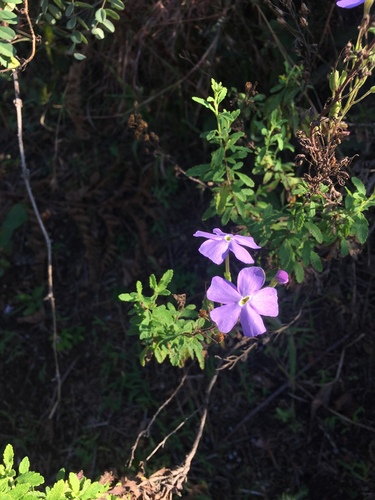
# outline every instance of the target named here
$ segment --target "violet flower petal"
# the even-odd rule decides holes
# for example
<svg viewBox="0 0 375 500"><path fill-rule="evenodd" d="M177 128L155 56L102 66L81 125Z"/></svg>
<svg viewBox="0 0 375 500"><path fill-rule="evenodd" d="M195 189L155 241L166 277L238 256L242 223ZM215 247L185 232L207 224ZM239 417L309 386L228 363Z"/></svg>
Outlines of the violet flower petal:
<svg viewBox="0 0 375 500"><path fill-rule="evenodd" d="M240 271L238 275L237 283L238 293L243 297L250 295L259 290L263 285L265 281L265 274L262 268L256 267L252 267L248 268L245 268Z"/></svg>
<svg viewBox="0 0 375 500"><path fill-rule="evenodd" d="M242 307L237 303L231 303L216 308L211 311L210 314L211 319L216 323L219 329L223 333L229 333L233 328L236 324L240 315Z"/></svg>
<svg viewBox="0 0 375 500"><path fill-rule="evenodd" d="M337 6L343 8L353 8L362 4L365 3L365 0L341 0L337 1Z"/></svg>
<svg viewBox="0 0 375 500"><path fill-rule="evenodd" d="M239 294L235 285L224 279L217 276L213 278L211 284L207 291L206 295L208 299L214 302L218 302L224 304L234 303L238 303L242 298L240 294Z"/></svg>
<svg viewBox="0 0 375 500"><path fill-rule="evenodd" d="M222 235L214 234L202 231L197 231L192 235L195 237L202 237L207 238L213 240L218 240L218 241L222 239ZM216 231L214 228L214 232Z"/></svg>
<svg viewBox="0 0 375 500"><path fill-rule="evenodd" d="M259 314L265 316L274 317L278 316L279 312L277 293L276 289L271 287L266 287L254 293L251 297L249 301L250 306Z"/></svg>
<svg viewBox="0 0 375 500"><path fill-rule="evenodd" d="M248 251L238 244L235 240L231 240L229 243L229 250L231 250L234 254L238 260L246 264L250 264L254 263L254 259L251 256Z"/></svg>
<svg viewBox="0 0 375 500"><path fill-rule="evenodd" d="M266 330L264 323L260 315L252 308L250 303L246 303L242 308L240 316L240 319L244 335L247 337L253 337L261 334L265 332Z"/></svg>
<svg viewBox="0 0 375 500"><path fill-rule="evenodd" d="M219 241L215 241L210 238L199 247L198 251L203 255L211 260L216 264L219 265L222 263L229 252L229 243L224 240Z"/></svg>
<svg viewBox="0 0 375 500"><path fill-rule="evenodd" d="M231 239L240 245L252 248L253 249L260 249L261 247L256 244L254 240L251 236L235 235Z"/></svg>

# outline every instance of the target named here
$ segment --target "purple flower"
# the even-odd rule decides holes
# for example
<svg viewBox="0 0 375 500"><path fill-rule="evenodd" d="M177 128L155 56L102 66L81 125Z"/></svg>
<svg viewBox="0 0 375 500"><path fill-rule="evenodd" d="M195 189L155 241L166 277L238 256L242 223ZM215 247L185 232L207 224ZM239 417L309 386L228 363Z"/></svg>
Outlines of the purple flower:
<svg viewBox="0 0 375 500"><path fill-rule="evenodd" d="M347 9L356 7L366 2L364 1L366 0L340 0L336 2L339 7L343 8L347 8Z"/></svg>
<svg viewBox="0 0 375 500"><path fill-rule="evenodd" d="M225 233L216 227L213 231L214 234L198 231L192 236L199 237L203 237L208 239L199 248L200 253L211 260L218 265L222 263L230 251L234 253L238 260L247 264L252 264L254 261L250 254L242 246L249 247L253 249L257 249L261 248L255 242L253 238L249 236L235 235Z"/></svg>
<svg viewBox="0 0 375 500"><path fill-rule="evenodd" d="M289 277L287 272L283 270L278 270L274 278L277 283L281 285L287 284L289 281Z"/></svg>
<svg viewBox="0 0 375 500"><path fill-rule="evenodd" d="M244 335L248 337L258 336L266 331L261 315L275 317L279 314L277 293L275 288L267 287L261 289L265 281L265 274L262 268L256 267L249 267L241 270L238 275L237 286L220 277L214 277L207 292L207 299L224 304L216 308L210 312L210 317L217 325L220 331L227 334L236 324L239 318L241 323Z"/></svg>

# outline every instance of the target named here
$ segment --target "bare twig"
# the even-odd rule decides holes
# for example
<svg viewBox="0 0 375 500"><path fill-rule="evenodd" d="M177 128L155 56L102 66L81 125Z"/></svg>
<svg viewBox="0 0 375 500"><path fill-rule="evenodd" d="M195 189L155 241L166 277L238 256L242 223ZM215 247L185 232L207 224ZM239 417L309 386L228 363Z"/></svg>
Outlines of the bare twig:
<svg viewBox="0 0 375 500"><path fill-rule="evenodd" d="M137 438L131 450L131 456L128 462L128 467L131 467L132 463L134 459L134 454L139 442L142 437L148 437L151 428L156 419L161 412L174 398L183 386L187 378L187 374L185 374L182 379L178 386L172 394L158 409L152 418L150 422L146 428L139 433Z"/></svg>
<svg viewBox="0 0 375 500"><path fill-rule="evenodd" d="M55 367L56 388L54 397L55 401L49 415L49 419L52 418L61 399L61 379L58 356L57 349L58 337L57 333L56 310L53 289L52 256L51 241L43 222L32 191L29 176L29 172L27 168L23 139L22 114L22 101L20 97L20 88L18 75L18 71L14 70L13 76L15 95L14 103L16 108L17 120L18 140L21 163L22 174L26 189L36 218L45 240L47 252L48 293L44 300L49 300L51 307L53 339L53 347Z"/></svg>

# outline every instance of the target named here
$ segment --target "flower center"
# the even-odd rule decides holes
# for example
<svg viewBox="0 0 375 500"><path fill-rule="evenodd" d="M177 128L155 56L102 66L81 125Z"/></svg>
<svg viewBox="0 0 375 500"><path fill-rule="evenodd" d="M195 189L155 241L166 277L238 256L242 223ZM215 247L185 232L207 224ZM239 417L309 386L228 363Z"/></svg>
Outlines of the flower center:
<svg viewBox="0 0 375 500"><path fill-rule="evenodd" d="M242 306L243 306L250 300L250 296L245 296L247 297L243 297L239 302L239 305Z"/></svg>
<svg viewBox="0 0 375 500"><path fill-rule="evenodd" d="M228 242L232 241L231 240L231 236L230 235L226 235L224 239Z"/></svg>

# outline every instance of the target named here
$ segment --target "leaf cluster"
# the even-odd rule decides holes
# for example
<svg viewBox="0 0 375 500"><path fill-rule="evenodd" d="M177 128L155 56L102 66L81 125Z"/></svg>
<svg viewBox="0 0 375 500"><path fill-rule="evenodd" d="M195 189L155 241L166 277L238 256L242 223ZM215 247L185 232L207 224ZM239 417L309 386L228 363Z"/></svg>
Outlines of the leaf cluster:
<svg viewBox="0 0 375 500"><path fill-rule="evenodd" d="M24 457L20 463L17 472L14 468L14 451L12 446L8 444L5 449L3 455L3 464L0 464L0 498L3 500L31 500L35 499L58 500L71 500L75 499L86 500L91 500L99 498L108 490L108 486L90 480L84 477L80 478L74 473L69 473L68 478L65 480L65 472L62 468L58 475L56 483L50 487L47 486L44 492L37 488L44 484L44 479L42 475L37 472L30 471L30 463L28 457ZM110 494L109 499L114 497Z"/></svg>
<svg viewBox="0 0 375 500"><path fill-rule="evenodd" d="M204 348L203 344L204 336L202 330L206 320L195 311L195 306L182 304L178 308L170 301L161 304L157 302L160 297L170 296L171 292L168 288L173 276L173 270L168 270L158 282L153 274L149 277L149 285L153 292L151 296L144 296L142 283L138 281L136 285L136 292L119 294L119 300L133 303L133 307L130 312L131 317L129 334L139 335L141 343L145 346L140 356L142 366L154 356L160 364L167 358L173 366L182 367L189 358L196 358L200 367L204 369Z"/></svg>
<svg viewBox="0 0 375 500"><path fill-rule="evenodd" d="M311 266L320 272L323 268L322 255L329 251L333 255L348 255L350 240L354 238L362 245L368 236L368 223L364 213L374 202L374 195L367 198L364 185L359 179L353 178L354 191L340 194L341 200L334 205L327 203L327 193L331 186L322 184L317 192L310 192L309 185L286 155L295 152L291 141L293 131L290 122L297 128L298 111L293 103L301 84L302 68L290 68L286 66L287 75L279 79L279 84L272 89L270 98L257 94L251 102L251 112L246 115L251 118L247 134L244 127L238 132L238 121L245 116L243 100L237 96L237 109L228 112L221 104L227 94L227 88L212 80L212 95L206 99L194 98L195 101L209 109L216 117L217 128L204 133L202 137L214 146L210 164L199 165L188 170L187 174L210 184L213 196L209 209L204 214L204 219L219 215L224 226L230 222L246 227L259 244L267 247L274 267L280 267L295 275L297 281L302 282L307 268Z"/></svg>

